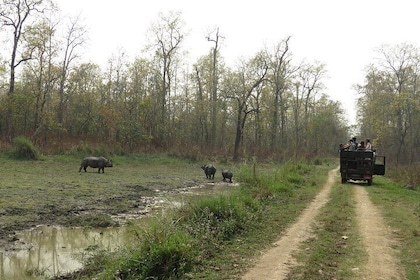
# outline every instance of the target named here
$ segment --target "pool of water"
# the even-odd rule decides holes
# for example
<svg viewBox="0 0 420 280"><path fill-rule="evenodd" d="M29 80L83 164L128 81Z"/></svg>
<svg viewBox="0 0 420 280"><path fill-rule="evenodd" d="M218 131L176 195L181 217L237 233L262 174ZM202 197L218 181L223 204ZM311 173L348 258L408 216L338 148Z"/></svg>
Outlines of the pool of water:
<svg viewBox="0 0 420 280"><path fill-rule="evenodd" d="M93 229L63 228L45 226L41 226L31 230L21 232L16 235L19 250L0 252L0 280L7 280L45 279L46 276L55 276L64 274L78 269L82 267L81 257L88 252L88 250L96 247L105 249L114 250L125 243L129 235L125 227L108 229Z"/></svg>

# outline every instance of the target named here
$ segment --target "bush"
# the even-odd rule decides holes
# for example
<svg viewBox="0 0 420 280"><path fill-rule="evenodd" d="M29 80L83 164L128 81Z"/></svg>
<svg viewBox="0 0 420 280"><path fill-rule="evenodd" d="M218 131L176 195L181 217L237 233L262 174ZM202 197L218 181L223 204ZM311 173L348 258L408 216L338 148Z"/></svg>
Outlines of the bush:
<svg viewBox="0 0 420 280"><path fill-rule="evenodd" d="M38 160L40 156L40 152L39 151L34 145L31 140L21 136L20 136L13 139L13 151L11 154L12 157L18 159L25 159Z"/></svg>
<svg viewBox="0 0 420 280"><path fill-rule="evenodd" d="M120 277L117 279L181 279L183 275L191 271L193 260L195 255L193 246L190 245L192 241L189 235L176 227L176 224L165 221L156 220L152 223L151 227L144 231L135 232L138 238L138 242L133 242L132 246L128 246L122 249L117 253L112 253L106 254L106 258L97 261L107 268L100 273L99 279L116 279L115 276Z"/></svg>
<svg viewBox="0 0 420 280"><path fill-rule="evenodd" d="M227 196L223 195L212 197L199 199L195 204L190 206L190 212L187 220L188 230L193 237L200 240L201 247L205 244L209 245L209 248L202 249L216 248L223 241L229 240L238 235L248 228L248 225L259 218L259 211L261 208L261 204L250 196L246 194L235 193L237 194Z"/></svg>

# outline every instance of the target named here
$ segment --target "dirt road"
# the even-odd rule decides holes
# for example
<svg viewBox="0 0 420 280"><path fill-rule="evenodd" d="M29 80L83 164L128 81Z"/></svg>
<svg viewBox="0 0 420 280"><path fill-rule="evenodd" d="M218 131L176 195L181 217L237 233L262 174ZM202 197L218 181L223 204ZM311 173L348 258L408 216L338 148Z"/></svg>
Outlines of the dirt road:
<svg viewBox="0 0 420 280"><path fill-rule="evenodd" d="M358 279L404 279L403 275L401 275L397 266L398 262L395 258L391 247L392 241L390 230L385 224L378 210L370 201L366 190L361 186L355 186L355 196L357 203L356 207L357 219L363 243L368 255L368 260L366 264L358 270ZM319 211L328 201L331 189L338 175L338 168L330 171L327 181L321 191L314 200L298 219L296 223L291 226L274 245L273 248L263 254L252 269L246 273L242 279L247 280L255 280L259 279L272 280L280 280L285 278L291 268L296 262L292 256L292 253L299 249L299 244L308 239L313 235L311 227L312 222L317 215Z"/></svg>

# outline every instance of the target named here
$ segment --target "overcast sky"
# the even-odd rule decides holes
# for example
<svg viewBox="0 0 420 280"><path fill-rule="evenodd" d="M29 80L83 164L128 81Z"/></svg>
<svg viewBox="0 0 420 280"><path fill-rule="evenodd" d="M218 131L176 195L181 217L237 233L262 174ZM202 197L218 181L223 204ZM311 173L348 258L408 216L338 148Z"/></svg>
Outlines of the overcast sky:
<svg viewBox="0 0 420 280"><path fill-rule="evenodd" d="M170 11L181 11L189 34L187 49L196 57L206 54L213 45L205 40L205 36L213 27L219 27L220 33L225 38L220 51L228 63L233 65L240 58L250 57L266 46L271 46L291 35L290 49L297 63L304 59L308 62L319 61L326 65L329 78L325 80L326 92L332 99L341 101L349 119L354 119L356 115L355 108L356 92L351 88L355 84L362 84L364 80L364 68L378 56L374 50L384 44L393 44L410 43L420 48L420 1L416 0L358 0L348 1L326 0L260 0L256 1L218 0L207 1L193 0L155 0L151 1L127 0L55 0L64 15L80 15L89 32L89 43L86 49L85 59L102 65L122 47L133 58L140 54L147 41L146 32L152 22L157 22L159 12L166 14Z"/></svg>

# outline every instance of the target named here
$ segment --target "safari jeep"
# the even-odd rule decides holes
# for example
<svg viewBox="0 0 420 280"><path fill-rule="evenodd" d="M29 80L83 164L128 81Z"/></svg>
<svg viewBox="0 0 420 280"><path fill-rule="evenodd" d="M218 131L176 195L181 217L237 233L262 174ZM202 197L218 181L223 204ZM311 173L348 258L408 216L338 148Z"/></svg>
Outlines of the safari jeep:
<svg viewBox="0 0 420 280"><path fill-rule="evenodd" d="M367 181L367 185L372 185L373 175L385 175L385 156L377 156L374 151L366 150L360 150L356 151L340 151L340 165L341 181L343 184L350 180L363 181Z"/></svg>

